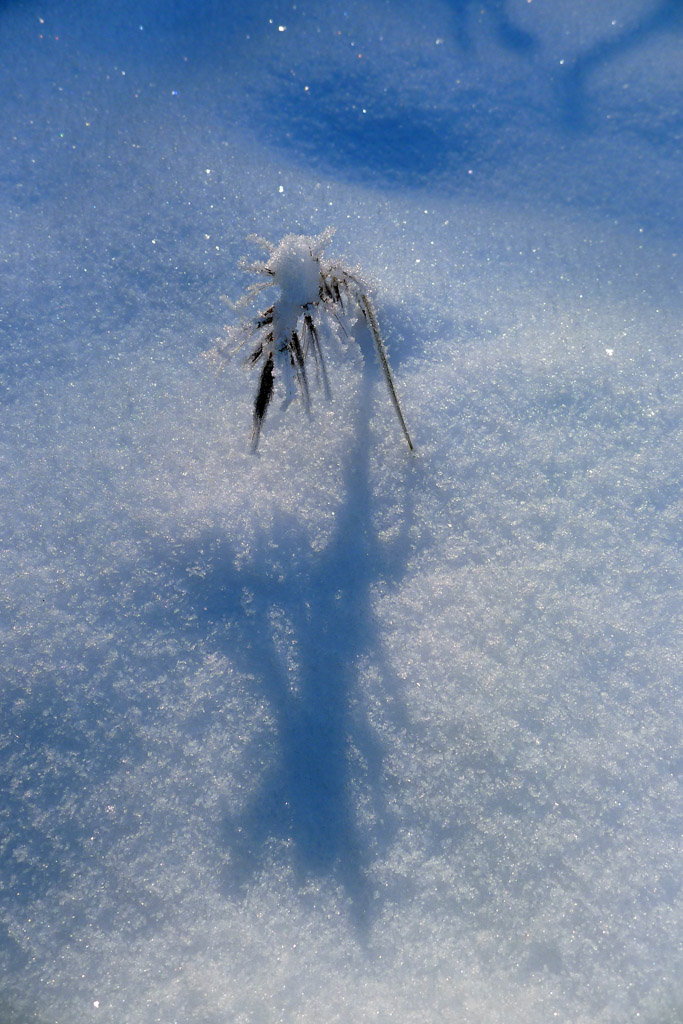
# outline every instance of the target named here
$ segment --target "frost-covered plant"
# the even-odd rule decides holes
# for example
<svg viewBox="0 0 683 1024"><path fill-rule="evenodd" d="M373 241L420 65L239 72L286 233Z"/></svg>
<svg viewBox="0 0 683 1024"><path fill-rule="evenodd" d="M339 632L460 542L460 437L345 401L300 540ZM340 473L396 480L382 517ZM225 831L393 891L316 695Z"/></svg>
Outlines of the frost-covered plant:
<svg viewBox="0 0 683 1024"><path fill-rule="evenodd" d="M366 284L357 269L352 269L337 261L326 259L323 254L332 237L333 229L327 228L321 235L314 237L289 234L276 245L256 236L249 237L266 249L269 259L250 264L242 260L243 269L265 276L265 280L252 285L234 308L245 307L263 289L272 286L279 288L279 298L264 311L234 327L226 327L224 337L217 341L217 351L225 357L251 341L256 344L247 361L248 365L261 367L253 414L252 446L257 447L265 416L278 384L284 389L283 410L299 395L306 410L310 411L309 366L313 362L317 380L322 383L326 398L331 396L321 338L322 329L329 324L347 334L344 320L345 316L362 317L368 325L374 340L382 369L404 435L411 450L413 446L396 393L376 315Z"/></svg>

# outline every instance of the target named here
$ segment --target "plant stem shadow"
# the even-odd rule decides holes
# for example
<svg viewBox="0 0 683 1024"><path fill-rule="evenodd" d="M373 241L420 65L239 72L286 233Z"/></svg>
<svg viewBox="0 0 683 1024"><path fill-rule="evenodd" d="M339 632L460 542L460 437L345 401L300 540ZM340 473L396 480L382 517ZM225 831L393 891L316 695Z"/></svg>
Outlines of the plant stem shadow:
<svg viewBox="0 0 683 1024"><path fill-rule="evenodd" d="M271 724L250 751L246 790L255 774L259 781L239 807L224 808L219 837L227 853L221 888L231 898L239 898L268 862L283 856L290 861L299 886L314 878L330 878L342 892L358 932L368 932L379 903L368 874L372 864L390 844L394 828L385 797L385 749L364 709L358 683L365 664L378 669L385 710L399 729L406 725L385 660L372 603L372 585L400 580L410 517L406 509L401 533L390 545L380 542L374 522L369 474L371 378L366 372L361 392L354 443L345 464L343 505L338 512L333 535L323 552L312 552L305 532L295 520L279 523L276 568L273 564L272 538L261 537L248 564L238 564L231 550L212 558L212 572L194 583L192 599L206 620L221 623L224 651L267 702Z"/></svg>
<svg viewBox="0 0 683 1024"><path fill-rule="evenodd" d="M589 105L589 85L591 77L603 66L625 56L644 45L650 37L667 32L680 31L683 27L683 0L661 0L609 39L602 39L567 64L564 75L560 80L560 101L559 112L562 125L567 129L574 132L585 131L591 127Z"/></svg>

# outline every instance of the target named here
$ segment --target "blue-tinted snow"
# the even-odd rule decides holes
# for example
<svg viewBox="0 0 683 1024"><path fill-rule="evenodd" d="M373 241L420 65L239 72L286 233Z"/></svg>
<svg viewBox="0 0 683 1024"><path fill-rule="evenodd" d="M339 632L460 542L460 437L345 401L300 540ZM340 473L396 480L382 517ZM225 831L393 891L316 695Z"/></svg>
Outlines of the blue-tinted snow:
<svg viewBox="0 0 683 1024"><path fill-rule="evenodd" d="M0 1014L4 1022L60 1022L462 1021L477 1024L676 1022L682 1012L681 461L681 108L683 11L680 0L299 4L6 2L0 8L2 490L0 494L3 653L0 842ZM254 377L234 362L217 375L204 357L246 284L236 261L257 256L245 236L338 229L331 248L368 273L418 457L410 460L376 367L330 349L331 405L316 394L310 423L298 407L268 414L258 458L248 448Z"/></svg>

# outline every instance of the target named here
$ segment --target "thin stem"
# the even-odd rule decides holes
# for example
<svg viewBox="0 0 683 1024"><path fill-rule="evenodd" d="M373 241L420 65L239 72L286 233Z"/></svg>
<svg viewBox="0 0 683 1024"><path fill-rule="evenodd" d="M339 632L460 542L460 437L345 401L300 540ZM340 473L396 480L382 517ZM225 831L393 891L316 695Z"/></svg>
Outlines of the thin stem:
<svg viewBox="0 0 683 1024"><path fill-rule="evenodd" d="M415 451L403 414L393 381L387 358L384 344L372 301L367 294L361 293L360 299L364 311L367 317L375 343L383 373L403 432L410 450Z"/></svg>

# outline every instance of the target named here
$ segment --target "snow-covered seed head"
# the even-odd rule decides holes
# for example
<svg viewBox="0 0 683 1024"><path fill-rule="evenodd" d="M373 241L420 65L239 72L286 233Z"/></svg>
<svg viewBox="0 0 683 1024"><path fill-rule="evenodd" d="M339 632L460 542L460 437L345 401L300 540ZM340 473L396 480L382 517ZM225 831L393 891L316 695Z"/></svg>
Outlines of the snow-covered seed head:
<svg viewBox="0 0 683 1024"><path fill-rule="evenodd" d="M274 335L286 337L291 335L304 311L314 306L320 301L325 269L321 262L322 255L333 234L333 230L329 228L320 235L316 237L291 234L286 235L276 246L262 239L256 239L268 249L269 257L266 262L252 265L251 269L269 276L269 283L279 288L280 296L274 307Z"/></svg>
<svg viewBox="0 0 683 1024"><path fill-rule="evenodd" d="M311 247L312 239L305 236L287 235L273 251L265 266L265 271L272 276L272 283L279 287L281 292L281 301L292 307L304 308L318 301L320 297L321 277L320 252Z"/></svg>

